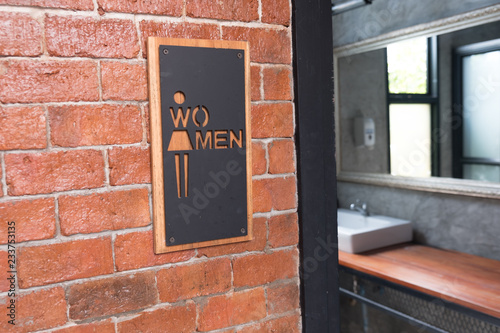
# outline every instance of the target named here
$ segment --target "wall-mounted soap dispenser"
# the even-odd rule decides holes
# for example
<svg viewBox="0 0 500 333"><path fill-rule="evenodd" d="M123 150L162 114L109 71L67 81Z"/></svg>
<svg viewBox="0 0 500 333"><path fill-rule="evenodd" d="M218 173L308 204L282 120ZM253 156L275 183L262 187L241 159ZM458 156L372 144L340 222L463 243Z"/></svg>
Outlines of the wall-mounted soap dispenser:
<svg viewBox="0 0 500 333"><path fill-rule="evenodd" d="M375 121L371 118L362 117L358 117L354 119L354 142L356 147L360 147L364 146L369 148L375 146Z"/></svg>

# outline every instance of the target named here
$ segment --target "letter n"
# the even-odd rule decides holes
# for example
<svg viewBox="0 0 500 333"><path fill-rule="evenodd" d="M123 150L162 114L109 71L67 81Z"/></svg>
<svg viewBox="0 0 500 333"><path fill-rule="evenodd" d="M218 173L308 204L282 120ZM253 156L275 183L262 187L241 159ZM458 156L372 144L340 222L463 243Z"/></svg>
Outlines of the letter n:
<svg viewBox="0 0 500 333"><path fill-rule="evenodd" d="M233 130L230 130L230 148L233 148L234 146L233 142L234 143L240 148L242 148L243 133L242 130L239 130L239 137L237 137Z"/></svg>

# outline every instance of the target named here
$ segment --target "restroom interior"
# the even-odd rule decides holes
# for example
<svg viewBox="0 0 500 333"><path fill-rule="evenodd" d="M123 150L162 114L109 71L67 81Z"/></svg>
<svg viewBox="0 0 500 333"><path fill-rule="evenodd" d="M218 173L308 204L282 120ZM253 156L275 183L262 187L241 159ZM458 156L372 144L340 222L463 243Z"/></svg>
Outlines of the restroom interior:
<svg viewBox="0 0 500 333"><path fill-rule="evenodd" d="M413 242L430 247L454 251L500 261L500 246L498 242L500 227L500 188L495 181L475 181L453 178L453 111L456 106L453 96L454 71L453 52L461 46L500 38L500 25L498 20L486 15L472 25L459 26L461 21L472 20L472 11L493 13L498 11L498 3L494 1L408 1L402 2L381 0L349 12L333 16L334 53L336 53L335 78L335 92L337 131L338 200L340 208L348 209L357 199L367 203L370 214L381 215L410 220L413 228ZM391 175L390 156L386 48L389 43L405 39L405 35L410 36L436 37L437 53L437 95L434 116L440 134L432 177L425 178ZM341 298L341 332L426 332L432 330L373 308L344 294ZM419 312L423 321L437 311L449 322L442 325L444 331L457 332L498 332L498 326L479 321L468 328L466 323L478 319L471 315L463 317L463 310L456 313L432 309L440 299L425 300L417 297L409 312ZM358 294L362 292L376 298L392 287L369 276L359 276L356 272L346 271L341 267L340 285ZM355 117L368 117L374 120L376 137L374 146L357 147L353 136ZM494 75L490 80L491 94L500 95L500 88L494 83L498 81ZM404 306L396 302L387 306L394 308ZM455 184L460 190L449 189L449 184ZM412 126L412 120L408 118L408 128ZM391 295L384 300L391 303ZM402 295L409 294L407 289Z"/></svg>

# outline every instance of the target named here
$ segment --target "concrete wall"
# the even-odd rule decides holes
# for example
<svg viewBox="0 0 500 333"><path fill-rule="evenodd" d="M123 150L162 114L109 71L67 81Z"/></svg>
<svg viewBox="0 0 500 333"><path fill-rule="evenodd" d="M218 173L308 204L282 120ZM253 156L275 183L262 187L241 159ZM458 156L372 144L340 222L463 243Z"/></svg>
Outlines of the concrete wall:
<svg viewBox="0 0 500 333"><path fill-rule="evenodd" d="M419 24L426 23L481 8L491 5L498 4L498 0L442 0L438 1L430 0L374 0L372 4L365 6L337 15L333 16L333 41L334 47L349 44L390 32Z"/></svg>
<svg viewBox="0 0 500 333"><path fill-rule="evenodd" d="M387 173L388 167L388 149L386 92L387 88L385 69L385 50L381 49L345 57L339 58L338 73L340 116L340 137L342 170L361 172ZM362 116L373 118L375 124L376 138L374 147L356 147L354 141L354 118Z"/></svg>
<svg viewBox="0 0 500 333"><path fill-rule="evenodd" d="M278 327L282 332L300 332L298 230L293 101L291 4L289 0L202 1L186 0L145 1L89 0L2 0L0 8L0 303L3 307L0 332L171 332L268 332ZM236 40L250 41L252 120L254 241L157 255L153 251L149 125L146 42L148 36ZM7 323L7 305L15 303L14 325ZM7 245L9 230L14 234L16 243ZM8 255L15 255L16 261L10 266ZM17 271L11 280L7 280L11 270ZM15 224L15 231L8 228L8 222Z"/></svg>
<svg viewBox="0 0 500 333"><path fill-rule="evenodd" d="M358 198L367 202L370 213L384 215L411 220L416 242L436 247L455 250L493 259L500 260L500 246L498 241L500 224L500 205L498 200L474 198L418 191L403 190L391 188L339 182L338 189L340 207L346 208Z"/></svg>

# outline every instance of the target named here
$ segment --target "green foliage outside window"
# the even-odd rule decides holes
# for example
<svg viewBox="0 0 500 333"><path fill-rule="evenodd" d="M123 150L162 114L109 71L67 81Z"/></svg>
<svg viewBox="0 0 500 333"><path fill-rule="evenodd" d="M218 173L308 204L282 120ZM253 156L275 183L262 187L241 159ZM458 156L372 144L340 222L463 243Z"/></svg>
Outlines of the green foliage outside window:
<svg viewBox="0 0 500 333"><path fill-rule="evenodd" d="M427 94L427 38L417 38L392 44L387 47L388 77L389 93L394 94Z"/></svg>

